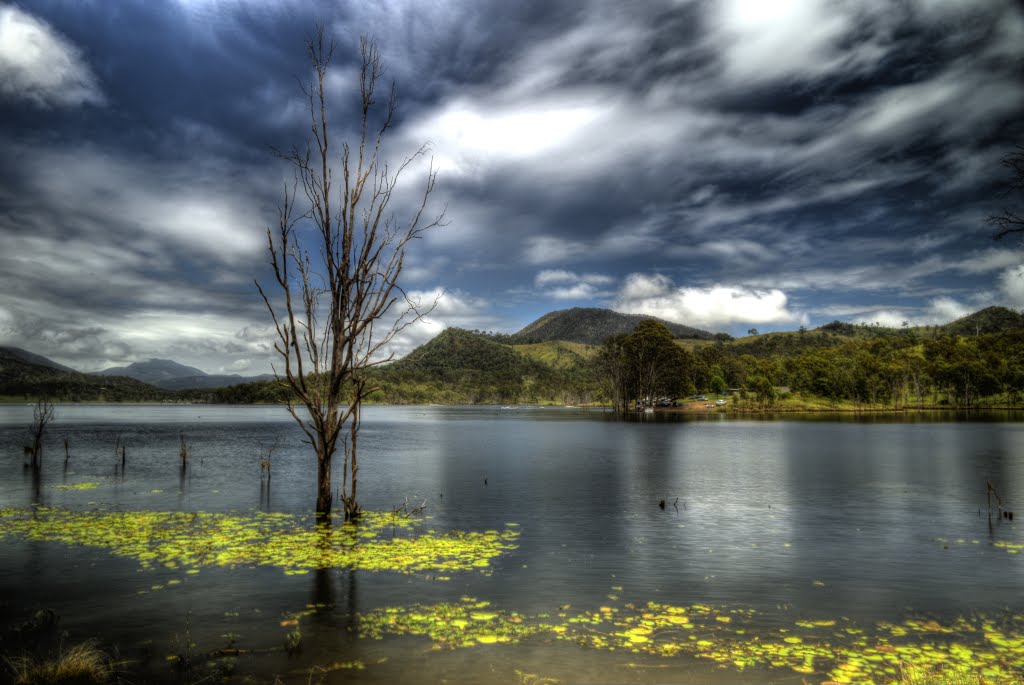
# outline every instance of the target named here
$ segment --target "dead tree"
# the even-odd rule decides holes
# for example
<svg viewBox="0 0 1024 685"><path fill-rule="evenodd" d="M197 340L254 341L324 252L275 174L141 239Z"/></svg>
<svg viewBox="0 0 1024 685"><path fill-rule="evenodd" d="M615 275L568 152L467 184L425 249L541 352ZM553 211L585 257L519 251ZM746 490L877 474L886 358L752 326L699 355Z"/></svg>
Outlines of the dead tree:
<svg viewBox="0 0 1024 685"><path fill-rule="evenodd" d="M189 459L191 455L191 444L185 442L185 438L183 433L180 433L179 454L180 466L183 471L185 470Z"/></svg>
<svg viewBox="0 0 1024 685"><path fill-rule="evenodd" d="M126 465L126 445L122 443L120 438L120 434L118 434L115 446L115 456L120 458L120 466L123 471Z"/></svg>
<svg viewBox="0 0 1024 685"><path fill-rule="evenodd" d="M1010 170L1011 176L1005 189L1005 194L1018 193L1024 193L1024 145L1018 145L1016 150L1003 158L1002 165ZM993 237L998 240L1012 234L1024 233L1024 217L1011 210L1005 209L1002 213L988 217L988 222L997 228Z"/></svg>
<svg viewBox="0 0 1024 685"><path fill-rule="evenodd" d="M47 426L55 417L55 405L45 398L38 400L33 409L33 419L30 429L30 446L26 447L25 456L30 457L30 464L33 469L39 469L41 465L42 450L43 440Z"/></svg>
<svg viewBox="0 0 1024 685"><path fill-rule="evenodd" d="M422 307L398 285L408 244L430 229L444 224L444 209L432 219L423 219L437 177L432 162L409 218L402 223L394 217L391 206L404 171L430 149L425 145L394 168L379 158L381 143L390 126L395 109L394 85L381 109L375 93L384 70L376 43L364 37L360 40L360 126L355 146L343 142L340 147L340 174L334 169L325 90L328 69L335 47L320 24L305 46L316 79L303 87L310 113L310 136L304 147L276 154L293 166L295 182L284 190L276 234L268 227L268 250L280 296L272 297L256 282L276 329L275 351L280 358L273 371L291 390L290 412L315 450L317 465L316 513L325 517L332 509L331 465L340 441L345 452L340 495L346 519L357 517L360 509L357 499L360 403L373 389L364 371L392 359L383 349L398 332L430 311L437 300ZM315 245L303 245L295 229L300 222L309 222L316 230ZM299 186L306 199L299 210Z"/></svg>
<svg viewBox="0 0 1024 685"><path fill-rule="evenodd" d="M271 478L272 456L273 453L279 445L279 439L276 439L269 447L264 445L263 443L260 443L261 450L265 451L265 456L260 456L260 476L262 482L265 473L268 483Z"/></svg>

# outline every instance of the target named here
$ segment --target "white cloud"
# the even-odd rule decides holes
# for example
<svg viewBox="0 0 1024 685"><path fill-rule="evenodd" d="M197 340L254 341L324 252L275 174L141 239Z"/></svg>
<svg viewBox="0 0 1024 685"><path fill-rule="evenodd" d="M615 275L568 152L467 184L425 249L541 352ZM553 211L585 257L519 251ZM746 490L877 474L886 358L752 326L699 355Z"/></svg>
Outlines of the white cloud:
<svg viewBox="0 0 1024 685"><path fill-rule="evenodd" d="M576 137L607 113L607 107L582 96L575 99L568 92L557 100L508 105L489 103L463 98L448 101L408 127L406 133L413 140L430 140L436 150L435 163L443 174L472 176L495 164L535 159L543 155L580 146Z"/></svg>
<svg viewBox="0 0 1024 685"><path fill-rule="evenodd" d="M14 327L14 316L6 307L0 307L0 341L12 336L15 330Z"/></svg>
<svg viewBox="0 0 1024 685"><path fill-rule="evenodd" d="M246 195L266 187L264 178L251 177L252 183L242 192L224 180L220 169L194 165L158 164L140 161L87 146L29 149L18 146L6 146L4 152L20 160L26 170L33 198L48 211L61 212L67 223L62 229L64 235L74 232L101 235L108 241L120 227L125 242L135 245L148 240L154 246L168 241L225 261L257 255L265 246L265 228L268 217L261 214L261 202Z"/></svg>
<svg viewBox="0 0 1024 685"><path fill-rule="evenodd" d="M613 278L607 275L592 273L578 274L574 272L565 270L544 270L537 273L535 277L535 286L539 287L543 287L555 284L578 283L576 282L592 285L607 285L615 281Z"/></svg>
<svg viewBox="0 0 1024 685"><path fill-rule="evenodd" d="M239 374L251 368L254 360L246 358L236 360L222 368L223 373L230 374Z"/></svg>
<svg viewBox="0 0 1024 685"><path fill-rule="evenodd" d="M929 303L928 310L928 315L940 321L952 321L972 313L975 309L972 307L959 302L951 297L940 297L934 299Z"/></svg>
<svg viewBox="0 0 1024 685"><path fill-rule="evenodd" d="M806 316L790 311L786 294L780 290L756 290L738 286L716 285L710 288L678 287L666 276L659 274L646 274L634 273L628 277L611 305L612 309L626 313L646 314L677 322L700 327L718 327L732 324L763 323L806 322Z"/></svg>
<svg viewBox="0 0 1024 685"><path fill-rule="evenodd" d="M497 323L496 318L487 313L488 301L457 291L447 291L439 286L429 290L409 291L408 298L424 311L434 305L432 309L421 318L402 329L382 352L382 357L392 353L395 358L399 358L432 339L445 329L451 327L488 329Z"/></svg>
<svg viewBox="0 0 1024 685"><path fill-rule="evenodd" d="M586 244L580 241L573 241L549 235L527 237L524 252L524 258L527 263L537 265L570 261L582 256L588 252L588 248Z"/></svg>
<svg viewBox="0 0 1024 685"><path fill-rule="evenodd" d="M614 282L613 278L604 274L590 273L579 274L566 270L544 270L537 273L534 280L535 287L543 290L543 294L551 298L561 300L590 300L606 296L610 294L602 290L602 286L608 286Z"/></svg>
<svg viewBox="0 0 1024 685"><path fill-rule="evenodd" d="M1024 311L1024 265L1019 265L1006 270L1001 275L999 281L999 288L1007 306Z"/></svg>
<svg viewBox="0 0 1024 685"><path fill-rule="evenodd" d="M942 325L971 314L979 308L977 305L966 304L951 297L945 296L933 298L924 308L910 309L883 309L860 308L852 319L853 323L877 324L884 327L899 328L905 323L912 326ZM857 310L853 306L849 310ZM980 299L986 299L984 295Z"/></svg>
<svg viewBox="0 0 1024 685"><path fill-rule="evenodd" d="M880 0L782 0L766 3L755 0L723 0L708 4L706 46L719 53L724 77L734 85L763 84L780 81L814 80L832 77L847 78L870 72L882 64L895 43L899 27L911 18L903 4Z"/></svg>
<svg viewBox="0 0 1024 685"><path fill-rule="evenodd" d="M534 280L535 286L542 287L557 283L564 283L576 281L578 278L576 274L572 272L564 270L544 270L537 273Z"/></svg>
<svg viewBox="0 0 1024 685"><path fill-rule="evenodd" d="M11 100L22 99L41 107L71 107L87 104L103 105L104 99L95 76L87 64L79 49L49 25L15 6L2 6L0 10L0 95Z"/></svg>
<svg viewBox="0 0 1024 685"><path fill-rule="evenodd" d="M725 47L723 56L727 75L735 80L760 81L797 76L813 76L836 67L840 57L838 46L840 41L853 27L854 17L849 4L812 0L779 0L767 3L757 0L726 0L714 4L711 22L719 31L714 40Z"/></svg>
<svg viewBox="0 0 1024 685"><path fill-rule="evenodd" d="M1015 251L1004 249L991 248L987 250L977 252L957 262L954 267L959 271L969 274L985 273L1014 265L1020 262L1022 256Z"/></svg>

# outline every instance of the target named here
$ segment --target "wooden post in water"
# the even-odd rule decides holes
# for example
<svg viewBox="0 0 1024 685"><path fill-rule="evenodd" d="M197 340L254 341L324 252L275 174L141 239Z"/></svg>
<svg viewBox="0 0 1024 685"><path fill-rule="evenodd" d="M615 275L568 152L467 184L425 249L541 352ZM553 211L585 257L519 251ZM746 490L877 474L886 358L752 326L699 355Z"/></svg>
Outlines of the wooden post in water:
<svg viewBox="0 0 1024 685"><path fill-rule="evenodd" d="M996 500L999 513L1002 515L1003 503L998 493L990 481L986 481L987 495L987 503L989 514L991 514L992 504L992 497L994 496Z"/></svg>

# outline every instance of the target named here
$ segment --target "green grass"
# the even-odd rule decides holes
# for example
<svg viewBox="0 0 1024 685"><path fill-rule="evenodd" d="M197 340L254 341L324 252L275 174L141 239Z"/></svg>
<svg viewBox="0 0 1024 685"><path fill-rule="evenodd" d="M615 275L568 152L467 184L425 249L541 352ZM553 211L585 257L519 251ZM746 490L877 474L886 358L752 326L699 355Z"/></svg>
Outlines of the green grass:
<svg viewBox="0 0 1024 685"><path fill-rule="evenodd" d="M570 368L581 362L593 360L599 353L600 347L580 343L561 341L550 341L541 343L513 345L512 348L517 352L533 360L554 368L561 369Z"/></svg>

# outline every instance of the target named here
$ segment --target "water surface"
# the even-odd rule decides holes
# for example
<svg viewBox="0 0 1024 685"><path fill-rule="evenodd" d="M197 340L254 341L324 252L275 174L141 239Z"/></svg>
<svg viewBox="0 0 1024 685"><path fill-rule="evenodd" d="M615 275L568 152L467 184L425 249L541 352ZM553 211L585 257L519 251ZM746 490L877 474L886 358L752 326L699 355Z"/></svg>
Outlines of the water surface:
<svg viewBox="0 0 1024 685"><path fill-rule="evenodd" d="M358 639L353 616L383 607L457 601L465 595L520 614L556 614L566 605L593 610L613 602L753 609L756 627L769 631L801 619L848 619L859 626L923 615L949 621L961 615L1019 609L1024 589L1024 558L992 543L1024 541L1018 523L987 515L986 482L994 484L1008 508L1024 501L1024 423L1008 418L965 421L948 416L853 419L730 419L717 417L621 422L602 412L555 408L369 407L361 436L360 502L374 511L425 502L430 530L484 531L518 523L518 548L494 560L488 574L460 571L444 581L422 574L335 570L292 577L275 568L209 568L192 577L170 569L143 571L135 560L111 556L106 550L19 539L0 540L0 630L27 619L38 609L52 608L72 641L96 636L131 659L135 682L174 682L178 676L163 661L187 630L201 652L227 645L276 651L239 660L238 671L261 682L307 682L311 665L359 659L367 668L327 673L323 682L518 682L525 672L573 682L734 682L738 674L685 654L636 666L637 656L588 650L551 639L438 652L423 638ZM298 427L282 407L61 405L47 438L41 475L21 468L31 406L0 406L0 508L44 506L73 509L233 512L263 511L307 514L314 503L314 458ZM327 607L302 620L302 650L290 655L280 650L286 617L317 602ZM801 682L794 671L763 668L743 671L744 682ZM261 479L260 460L272 445L272 480ZM178 455L182 435L193 453L183 473ZM118 441L127 447L124 471L113 449ZM98 482L92 490L66 490L54 486ZM63 437L67 435L71 456L65 469Z"/></svg>

